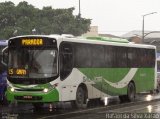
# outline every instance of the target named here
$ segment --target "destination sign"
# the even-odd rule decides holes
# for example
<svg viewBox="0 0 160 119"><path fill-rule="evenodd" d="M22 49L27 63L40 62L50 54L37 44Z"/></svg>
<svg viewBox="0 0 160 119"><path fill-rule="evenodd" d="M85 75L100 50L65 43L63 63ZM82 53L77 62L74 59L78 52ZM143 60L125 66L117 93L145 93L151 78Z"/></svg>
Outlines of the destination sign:
<svg viewBox="0 0 160 119"><path fill-rule="evenodd" d="M9 69L8 73L10 74L8 75L26 75L27 73L26 69Z"/></svg>
<svg viewBox="0 0 160 119"><path fill-rule="evenodd" d="M33 37L27 36L29 37L20 37L14 38L9 40L8 44L9 48L16 47L35 47L39 48L43 46L44 47L49 47L47 46L51 47L55 47L56 49L57 45L57 40L55 38L51 38L39 36L40 37L36 36L38 37Z"/></svg>
<svg viewBox="0 0 160 119"><path fill-rule="evenodd" d="M38 39L34 38L36 39L22 39L22 40L21 44L25 46L38 46L43 45L43 39Z"/></svg>

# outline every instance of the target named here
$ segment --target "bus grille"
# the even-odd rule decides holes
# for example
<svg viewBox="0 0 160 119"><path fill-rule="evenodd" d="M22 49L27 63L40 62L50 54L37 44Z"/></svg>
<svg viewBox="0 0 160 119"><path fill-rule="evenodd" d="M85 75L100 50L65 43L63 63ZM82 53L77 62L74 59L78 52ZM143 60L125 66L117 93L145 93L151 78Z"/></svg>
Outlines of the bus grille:
<svg viewBox="0 0 160 119"><path fill-rule="evenodd" d="M14 89L17 91L43 91L43 89Z"/></svg>

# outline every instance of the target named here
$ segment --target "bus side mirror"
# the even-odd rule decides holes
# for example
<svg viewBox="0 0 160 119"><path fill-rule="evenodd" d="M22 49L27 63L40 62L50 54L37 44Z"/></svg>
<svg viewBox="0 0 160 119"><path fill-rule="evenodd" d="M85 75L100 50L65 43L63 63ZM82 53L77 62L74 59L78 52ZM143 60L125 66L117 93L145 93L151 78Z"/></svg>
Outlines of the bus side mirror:
<svg viewBox="0 0 160 119"><path fill-rule="evenodd" d="M5 47L2 51L2 59L1 63L6 66L7 66L8 60L8 47Z"/></svg>

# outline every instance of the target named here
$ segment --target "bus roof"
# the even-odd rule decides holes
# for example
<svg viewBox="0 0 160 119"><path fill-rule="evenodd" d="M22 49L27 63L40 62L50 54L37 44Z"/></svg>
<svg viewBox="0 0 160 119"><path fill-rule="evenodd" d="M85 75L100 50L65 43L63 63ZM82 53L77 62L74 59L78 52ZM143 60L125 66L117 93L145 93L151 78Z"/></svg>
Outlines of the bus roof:
<svg viewBox="0 0 160 119"><path fill-rule="evenodd" d="M100 37L98 36L96 37L86 37L86 39L97 40L104 41L113 42L124 43L128 43L130 42L126 39L118 38L104 37Z"/></svg>
<svg viewBox="0 0 160 119"><path fill-rule="evenodd" d="M87 39L82 37L77 37L79 38L75 37L73 38L63 38L63 41L73 42L84 43L98 44L111 45L117 46L132 47L143 48L156 49L156 46L152 45L142 44L137 44L132 42L126 41L128 39L123 39L123 41L119 41L122 39L114 39L114 38L109 40L109 38L105 38L108 40L103 39L101 40L92 39L88 38Z"/></svg>
<svg viewBox="0 0 160 119"><path fill-rule="evenodd" d="M57 39L57 43L59 44L63 41L73 42L82 43L98 44L111 45L119 46L130 47L145 48L156 49L156 46L153 45L139 44L134 43L130 42L126 39L117 38L103 37L66 37L62 35L54 34L50 35L26 35L13 37L8 40L10 40L15 38L28 37L48 37Z"/></svg>

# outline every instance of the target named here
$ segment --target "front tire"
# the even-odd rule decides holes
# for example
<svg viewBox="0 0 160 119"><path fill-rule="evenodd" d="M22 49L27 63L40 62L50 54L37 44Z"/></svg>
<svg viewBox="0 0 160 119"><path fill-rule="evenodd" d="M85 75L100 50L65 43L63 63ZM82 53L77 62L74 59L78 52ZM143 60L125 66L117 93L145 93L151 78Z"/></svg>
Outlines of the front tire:
<svg viewBox="0 0 160 119"><path fill-rule="evenodd" d="M71 104L73 108L77 108L80 109L88 107L87 106L88 101L87 100L87 91L81 86L79 87L78 88L76 94L76 100L72 101Z"/></svg>

